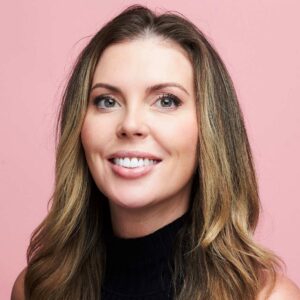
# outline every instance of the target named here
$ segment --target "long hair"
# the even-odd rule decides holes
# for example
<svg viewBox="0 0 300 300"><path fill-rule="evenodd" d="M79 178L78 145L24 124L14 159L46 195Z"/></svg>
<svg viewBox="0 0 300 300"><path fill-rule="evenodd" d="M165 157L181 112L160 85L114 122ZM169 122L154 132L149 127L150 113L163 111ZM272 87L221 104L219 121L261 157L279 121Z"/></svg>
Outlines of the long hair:
<svg viewBox="0 0 300 300"><path fill-rule="evenodd" d="M194 177L187 222L179 231L174 255L173 278L174 298L178 300L219 299L232 300L240 299L251 300L255 298L264 283L262 274L266 271L274 282L279 264L276 256L253 241L253 236L258 220L260 208L258 188L251 151L242 115L230 76L217 52L198 28L183 16L178 13L168 11L160 15L141 5L132 5L103 26L82 51L76 61L63 95L57 126L58 141L56 151L56 162L54 191L50 200L51 206L46 217L33 233L27 253L28 266L25 278L25 289L26 299L61 300L81 299L94 300L101 298L101 285L105 269L106 255L105 240L106 228L109 221L109 210L106 197L97 188L88 168L80 138L80 134L87 107L92 80L96 65L105 48L114 44L151 36L156 36L175 42L185 50L193 66L198 124L199 131L197 169Z"/></svg>

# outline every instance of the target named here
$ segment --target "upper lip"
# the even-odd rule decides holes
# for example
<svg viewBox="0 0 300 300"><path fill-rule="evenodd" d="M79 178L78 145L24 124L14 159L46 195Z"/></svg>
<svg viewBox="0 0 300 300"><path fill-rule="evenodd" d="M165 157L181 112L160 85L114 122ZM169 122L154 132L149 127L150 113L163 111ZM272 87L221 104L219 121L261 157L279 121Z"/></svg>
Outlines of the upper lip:
<svg viewBox="0 0 300 300"><path fill-rule="evenodd" d="M119 158L130 157L145 158L153 160L158 160L158 161L162 160L162 159L155 155L147 152L137 151L117 151L109 156L108 159Z"/></svg>

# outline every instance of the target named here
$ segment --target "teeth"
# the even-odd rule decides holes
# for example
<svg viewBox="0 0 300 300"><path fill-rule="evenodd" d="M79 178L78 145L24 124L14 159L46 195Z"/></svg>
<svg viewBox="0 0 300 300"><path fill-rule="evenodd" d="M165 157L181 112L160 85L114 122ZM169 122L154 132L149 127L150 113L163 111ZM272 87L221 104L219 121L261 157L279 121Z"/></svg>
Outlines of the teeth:
<svg viewBox="0 0 300 300"><path fill-rule="evenodd" d="M115 158L113 159L113 163L120 166L128 168L133 168L142 167L155 164L158 162L155 160L139 158L130 158L132 159L125 157L127 158Z"/></svg>

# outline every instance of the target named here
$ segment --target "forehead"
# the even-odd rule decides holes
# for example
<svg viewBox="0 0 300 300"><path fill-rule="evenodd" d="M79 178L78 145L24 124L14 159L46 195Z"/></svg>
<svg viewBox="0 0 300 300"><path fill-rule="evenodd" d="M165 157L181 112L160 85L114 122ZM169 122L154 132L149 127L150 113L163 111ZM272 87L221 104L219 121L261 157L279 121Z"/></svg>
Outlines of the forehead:
<svg viewBox="0 0 300 300"><path fill-rule="evenodd" d="M115 84L121 86L125 84L132 84L135 86L142 86L146 83L151 83L166 82L170 81L179 83L185 85L187 89L192 87L193 77L193 70L192 65L184 49L175 42L168 40L163 40L157 37L149 37L132 41L128 41L112 45L106 48L102 54L98 63L94 74L93 83L102 81Z"/></svg>

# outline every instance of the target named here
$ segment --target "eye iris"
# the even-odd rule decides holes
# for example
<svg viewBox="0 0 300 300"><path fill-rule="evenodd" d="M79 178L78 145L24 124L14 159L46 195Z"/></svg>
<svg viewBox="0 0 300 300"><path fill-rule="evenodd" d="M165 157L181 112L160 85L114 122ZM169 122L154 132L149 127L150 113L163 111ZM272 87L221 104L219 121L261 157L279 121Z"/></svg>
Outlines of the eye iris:
<svg viewBox="0 0 300 300"><path fill-rule="evenodd" d="M107 107L112 107L114 104L114 100L110 98L106 98L102 99L104 100L104 105Z"/></svg>
<svg viewBox="0 0 300 300"><path fill-rule="evenodd" d="M170 106L172 103L173 99L167 98L169 97L165 97L161 99L162 106L166 107L164 106Z"/></svg>

